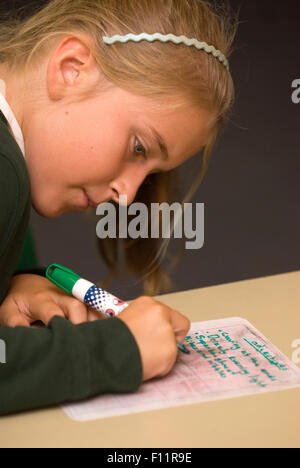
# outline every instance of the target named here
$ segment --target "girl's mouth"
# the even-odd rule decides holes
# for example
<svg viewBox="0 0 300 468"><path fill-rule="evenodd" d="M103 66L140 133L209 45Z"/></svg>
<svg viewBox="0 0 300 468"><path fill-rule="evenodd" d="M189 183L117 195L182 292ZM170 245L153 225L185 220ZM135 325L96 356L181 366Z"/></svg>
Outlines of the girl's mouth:
<svg viewBox="0 0 300 468"><path fill-rule="evenodd" d="M85 202L84 202L86 210L89 207L97 208L98 207L98 203L97 203L90 199L86 191L84 189L83 191L85 198Z"/></svg>

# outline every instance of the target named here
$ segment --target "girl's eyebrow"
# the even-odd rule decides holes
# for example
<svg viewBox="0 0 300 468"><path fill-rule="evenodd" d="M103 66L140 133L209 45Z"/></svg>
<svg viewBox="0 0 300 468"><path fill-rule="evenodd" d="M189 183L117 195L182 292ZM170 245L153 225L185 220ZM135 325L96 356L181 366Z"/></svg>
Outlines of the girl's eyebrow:
<svg viewBox="0 0 300 468"><path fill-rule="evenodd" d="M165 142L159 133L154 128L149 125L149 128L152 134L152 138L155 139L160 149L161 155L161 157L163 161L167 161L169 158L168 148L167 147Z"/></svg>

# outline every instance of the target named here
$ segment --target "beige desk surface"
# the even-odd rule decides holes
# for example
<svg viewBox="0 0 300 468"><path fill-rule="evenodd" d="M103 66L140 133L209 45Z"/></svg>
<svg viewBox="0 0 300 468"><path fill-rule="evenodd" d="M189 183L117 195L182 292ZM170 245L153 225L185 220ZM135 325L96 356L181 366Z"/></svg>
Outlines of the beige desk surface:
<svg viewBox="0 0 300 468"><path fill-rule="evenodd" d="M252 396L165 409L83 423L72 422L60 408L49 409L0 418L0 447L104 447L108 448L121 447L179 448L202 447L300 447L300 388ZM248 320L291 359L293 351L292 342L296 339L300 339L300 272L287 274L161 296L159 300L181 311L193 321L199 321L238 316Z"/></svg>

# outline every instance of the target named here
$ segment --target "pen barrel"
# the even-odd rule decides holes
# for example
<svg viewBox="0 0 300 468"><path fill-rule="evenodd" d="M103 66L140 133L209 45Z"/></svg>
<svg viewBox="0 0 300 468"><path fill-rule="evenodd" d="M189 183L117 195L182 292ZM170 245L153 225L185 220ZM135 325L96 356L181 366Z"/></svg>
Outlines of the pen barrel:
<svg viewBox="0 0 300 468"><path fill-rule="evenodd" d="M87 305L108 316L108 317L112 317L116 316L125 309L128 305L127 303L116 297L90 282L81 278L74 286L72 293L76 298L83 302Z"/></svg>

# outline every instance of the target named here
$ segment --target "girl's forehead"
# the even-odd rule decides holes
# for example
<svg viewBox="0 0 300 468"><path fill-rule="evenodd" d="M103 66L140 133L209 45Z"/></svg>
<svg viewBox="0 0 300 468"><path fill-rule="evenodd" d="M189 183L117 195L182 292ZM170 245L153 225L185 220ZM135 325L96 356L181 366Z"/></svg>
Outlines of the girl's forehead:
<svg viewBox="0 0 300 468"><path fill-rule="evenodd" d="M126 104L126 109L129 111L146 111L150 114L154 114L158 113L169 114L175 113L179 114L183 112L197 112L196 106L191 105L188 101L181 97L167 95L157 96L148 96L138 95L118 87L112 87L105 93L106 97L122 105Z"/></svg>
<svg viewBox="0 0 300 468"><path fill-rule="evenodd" d="M167 96L159 98L154 98L134 95L129 93L123 96L127 104L126 108L125 108L128 113L133 115L133 117L151 121L161 122L162 125L180 126L184 125L186 127L194 125L205 130L213 120L213 115L212 111L207 109L196 106L178 99L172 96ZM122 105L121 100L119 105Z"/></svg>

